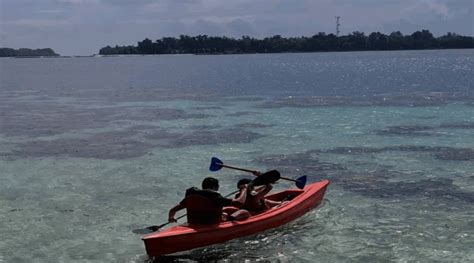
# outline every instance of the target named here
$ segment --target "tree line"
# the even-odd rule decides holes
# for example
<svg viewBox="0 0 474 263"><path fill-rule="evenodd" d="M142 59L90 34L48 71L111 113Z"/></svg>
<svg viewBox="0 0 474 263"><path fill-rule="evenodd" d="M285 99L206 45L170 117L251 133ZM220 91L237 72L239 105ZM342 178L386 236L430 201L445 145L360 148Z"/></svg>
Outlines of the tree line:
<svg viewBox="0 0 474 263"><path fill-rule="evenodd" d="M37 49L19 48L21 49L4 48L0 48L0 57L21 57L42 56L59 56L59 54L56 54L51 48Z"/></svg>
<svg viewBox="0 0 474 263"><path fill-rule="evenodd" d="M104 55L129 54L223 54L258 53L303 52L344 51L390 50L448 49L457 49L474 48L474 38L451 33L436 38L429 30L421 30L409 35L404 35L399 31L386 35L379 32L373 32L366 37L365 33L356 31L348 35L338 36L321 32L310 37L293 37L285 38L279 35L260 39L244 36L239 39L204 35L192 36L182 35L178 38L166 37L153 41L147 38L138 42L138 46L108 46L101 48L99 54Z"/></svg>

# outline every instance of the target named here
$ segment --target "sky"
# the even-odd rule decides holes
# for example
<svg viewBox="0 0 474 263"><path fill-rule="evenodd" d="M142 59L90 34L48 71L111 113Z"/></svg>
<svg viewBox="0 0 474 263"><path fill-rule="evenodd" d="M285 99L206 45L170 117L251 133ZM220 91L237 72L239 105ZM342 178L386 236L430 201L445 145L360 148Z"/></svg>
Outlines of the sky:
<svg viewBox="0 0 474 263"><path fill-rule="evenodd" d="M340 35L346 35L358 30L367 34L378 31L387 34L397 30L406 35L424 29L431 31L436 37L450 32L474 36L474 0L0 0L0 47L19 48L50 48L62 55L88 55L97 54L102 47L120 45L137 45L137 42L147 38L155 40L165 37L177 37L181 35L196 35L225 36L239 38L244 35L259 38L276 35L285 37L296 36L311 36L319 32L336 33L336 16L340 16Z"/></svg>

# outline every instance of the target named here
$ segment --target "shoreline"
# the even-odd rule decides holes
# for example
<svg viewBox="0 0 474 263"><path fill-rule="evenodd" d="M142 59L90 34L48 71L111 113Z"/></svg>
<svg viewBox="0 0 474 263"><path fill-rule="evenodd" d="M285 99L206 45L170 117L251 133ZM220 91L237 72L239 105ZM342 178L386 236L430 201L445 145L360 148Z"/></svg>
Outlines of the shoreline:
<svg viewBox="0 0 474 263"><path fill-rule="evenodd" d="M401 49L393 50L355 50L347 51L349 50L333 51L325 51L303 52L275 52L253 53L238 53L240 52L232 53L225 52L213 53L176 53L154 54L123 54L103 55L99 54L87 55L81 55L47 56L10 56L0 57L0 59L5 58L21 59L30 58L98 58L103 57L107 58L116 57L133 57L156 56L210 56L233 55L254 55L289 54L300 54L331 53L347 53L354 52L352 53L371 52L401 52L424 51L437 51L460 50L474 50L474 48L446 48L442 49L407 49L399 50Z"/></svg>

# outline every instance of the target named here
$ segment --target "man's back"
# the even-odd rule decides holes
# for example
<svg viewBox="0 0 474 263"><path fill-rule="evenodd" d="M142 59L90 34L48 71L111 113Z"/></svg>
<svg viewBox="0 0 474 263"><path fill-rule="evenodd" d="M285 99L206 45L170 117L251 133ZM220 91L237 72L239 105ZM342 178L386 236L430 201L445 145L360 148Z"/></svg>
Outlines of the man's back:
<svg viewBox="0 0 474 263"><path fill-rule="evenodd" d="M188 222L194 224L212 224L221 222L222 211L222 207L231 205L232 201L233 200L222 197L218 192L211 190L200 190L196 188L191 188L186 191L186 196L180 204L184 206L187 210L187 214Z"/></svg>

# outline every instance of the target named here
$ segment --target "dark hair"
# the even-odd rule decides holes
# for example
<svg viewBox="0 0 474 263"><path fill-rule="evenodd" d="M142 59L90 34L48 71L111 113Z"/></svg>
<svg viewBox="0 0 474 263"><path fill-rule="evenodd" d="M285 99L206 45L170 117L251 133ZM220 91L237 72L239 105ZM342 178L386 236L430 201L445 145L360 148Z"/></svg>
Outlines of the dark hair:
<svg viewBox="0 0 474 263"><path fill-rule="evenodd" d="M219 184L218 180L212 177L206 177L202 182L202 189L217 189L219 188Z"/></svg>
<svg viewBox="0 0 474 263"><path fill-rule="evenodd" d="M246 178L239 180L237 184L237 188L239 188L241 185L248 184L252 181L249 179Z"/></svg>

